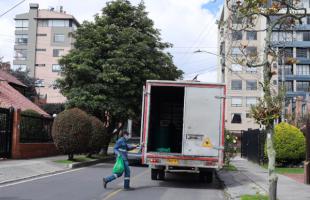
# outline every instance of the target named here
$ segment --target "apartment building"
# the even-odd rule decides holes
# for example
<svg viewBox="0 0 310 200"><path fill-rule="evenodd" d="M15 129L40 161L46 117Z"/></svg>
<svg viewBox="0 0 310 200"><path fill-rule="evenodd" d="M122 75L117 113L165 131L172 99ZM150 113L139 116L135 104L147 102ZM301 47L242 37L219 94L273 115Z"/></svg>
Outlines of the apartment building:
<svg viewBox="0 0 310 200"><path fill-rule="evenodd" d="M46 103L62 103L66 101L66 98L60 94L59 90L55 88L55 80L61 76L61 67L58 62L61 57L69 52L69 50L73 48L73 39L70 33L76 30L79 23L73 16L68 14L60 7L56 9L52 8L48 9L39 9L39 5L31 3L30 8L28 13L19 14L15 16L15 43L14 48L15 54L12 69L28 70L30 76L36 78L36 88L40 98L46 99Z"/></svg>
<svg viewBox="0 0 310 200"><path fill-rule="evenodd" d="M243 54L259 54L263 48L262 46L265 34L261 32L252 31L244 31L239 29L242 22L242 20L236 18L232 12L225 5L222 11L220 21L219 19L219 24L229 21L229 26L219 26L218 43L218 54L220 55L218 58L218 82L226 83L227 89L226 103L225 124L225 128L237 134L245 130L259 128L250 114L251 105L256 105L258 98L262 96L262 90L258 82L262 80L262 68L251 68L241 65L239 61ZM261 26L265 22L262 20L258 20L257 28ZM242 50L241 46L245 46L246 44L246 48Z"/></svg>
<svg viewBox="0 0 310 200"><path fill-rule="evenodd" d="M297 26L292 30L288 32L286 31L282 31L274 30L272 36L273 45L276 47L280 55L277 62L273 63L273 68L278 71L278 78L279 86L283 84L286 90L286 103L288 104L292 102L296 97L300 96L305 98L310 91L310 18L309 1L305 1L302 5L308 7L309 16L303 18L303 24ZM290 58L295 58L297 62L289 62ZM281 15L273 17L276 19Z"/></svg>
<svg viewBox="0 0 310 200"><path fill-rule="evenodd" d="M226 129L237 132L250 128L254 129L260 127L250 118L249 111L249 105L257 103L255 99L263 95L261 88L257 85L259 81L263 79L262 74L263 72L261 68L253 69L242 66L235 62L241 54L240 46L246 45L246 54L250 54L255 51L259 57L262 55L266 33L261 31L238 31L238 24L242 23L242 20L237 18L225 5L223 9L219 23L223 22L227 22L227 26L219 26L218 48L220 56L218 60L219 65L218 72L218 81L223 82L227 84ZM307 8L309 15L303 19L303 24L297 26L292 30L282 30L276 27L272 35L272 41L274 48L278 51L279 55L278 60L272 64L273 71L277 72L272 81L273 88L277 89L282 85L286 90L286 112L291 113L294 106L287 106L295 103L298 96L306 99L310 91L310 2L305 0L301 0L297 6ZM258 18L254 30L264 30L267 24L265 18ZM274 20L281 16L281 13L272 17ZM290 62L294 57L298 62Z"/></svg>

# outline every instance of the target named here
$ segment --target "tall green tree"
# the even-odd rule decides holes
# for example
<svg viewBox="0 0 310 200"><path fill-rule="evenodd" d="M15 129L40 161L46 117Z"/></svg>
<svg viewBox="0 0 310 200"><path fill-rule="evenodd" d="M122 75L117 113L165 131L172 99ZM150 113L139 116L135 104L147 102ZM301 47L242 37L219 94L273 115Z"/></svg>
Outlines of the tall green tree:
<svg viewBox="0 0 310 200"><path fill-rule="evenodd" d="M128 118L135 118L139 116L140 112L143 85L147 79L174 80L182 77L183 72L174 65L172 60L172 56L164 51L172 45L162 41L159 30L154 27L154 23L147 15L143 2L137 6L133 6L129 1L123 0L116 0L107 3L103 9L101 14L96 15L93 22L87 21L83 22L82 24L72 36L75 38L74 49L60 60L64 77L58 81L61 91L68 99L67 107L78 107L102 119L106 110L115 124Z"/></svg>

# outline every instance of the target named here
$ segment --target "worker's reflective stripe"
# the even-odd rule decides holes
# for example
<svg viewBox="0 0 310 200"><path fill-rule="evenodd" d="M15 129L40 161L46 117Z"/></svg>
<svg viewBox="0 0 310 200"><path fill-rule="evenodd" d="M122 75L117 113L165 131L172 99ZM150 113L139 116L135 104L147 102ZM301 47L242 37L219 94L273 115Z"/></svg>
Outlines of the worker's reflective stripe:
<svg viewBox="0 0 310 200"><path fill-rule="evenodd" d="M130 180L130 177L124 177L124 180Z"/></svg>
<svg viewBox="0 0 310 200"><path fill-rule="evenodd" d="M118 175L117 174L113 174L115 178L118 178Z"/></svg>
<svg viewBox="0 0 310 200"><path fill-rule="evenodd" d="M127 150L122 149L118 149L119 151L126 152Z"/></svg>

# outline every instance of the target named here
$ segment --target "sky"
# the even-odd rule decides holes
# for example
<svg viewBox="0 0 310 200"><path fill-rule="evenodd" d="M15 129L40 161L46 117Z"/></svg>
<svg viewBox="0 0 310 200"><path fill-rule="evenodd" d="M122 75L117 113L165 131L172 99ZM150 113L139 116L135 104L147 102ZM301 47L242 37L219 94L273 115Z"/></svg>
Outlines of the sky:
<svg viewBox="0 0 310 200"><path fill-rule="evenodd" d="M144 0L146 8L150 18L155 22L155 28L159 29L164 42L168 42L173 44L173 48L167 49L173 56L173 59L176 66L185 72L183 79L190 80L197 75L199 81L213 82L217 82L217 56L206 53L194 53L194 51L200 50L215 53L217 53L217 28L216 21L220 15L223 0ZM39 9L45 9L52 7L56 7L62 5L67 14L71 14L80 22L85 20L92 21L95 14L99 13L104 6L108 0L26 0L24 2L0 18L0 56L5 58L3 60L12 62L14 54L14 18L16 14L25 13L29 11L29 3L39 3ZM0 15L21 1L22 0L0 0ZM137 5L141 0L130 0L131 4Z"/></svg>

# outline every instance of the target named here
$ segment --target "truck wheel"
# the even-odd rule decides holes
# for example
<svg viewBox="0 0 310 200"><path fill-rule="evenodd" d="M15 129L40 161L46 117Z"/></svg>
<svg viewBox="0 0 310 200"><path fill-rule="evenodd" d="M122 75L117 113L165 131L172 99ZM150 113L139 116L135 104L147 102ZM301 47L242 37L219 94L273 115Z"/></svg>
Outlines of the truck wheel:
<svg viewBox="0 0 310 200"><path fill-rule="evenodd" d="M205 172L206 174L205 173L206 182L208 183L212 183L213 181L213 171L208 171L210 172Z"/></svg>
<svg viewBox="0 0 310 200"><path fill-rule="evenodd" d="M158 180L158 169L151 169L151 179L154 180Z"/></svg>
<svg viewBox="0 0 310 200"><path fill-rule="evenodd" d="M158 180L165 180L165 171L163 170L159 170L158 173Z"/></svg>
<svg viewBox="0 0 310 200"><path fill-rule="evenodd" d="M213 181L213 171L203 171L199 173L199 180L202 182L208 183L212 183Z"/></svg>

